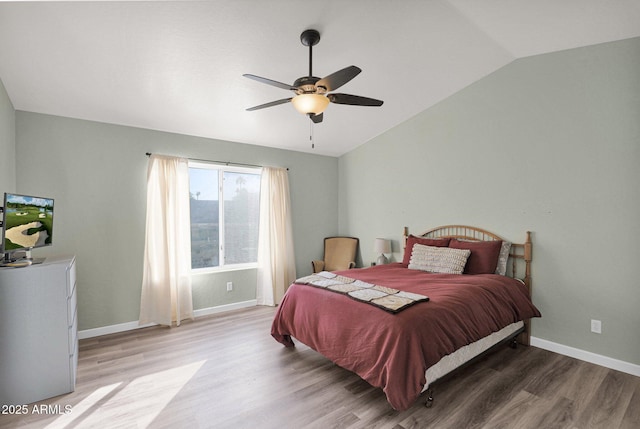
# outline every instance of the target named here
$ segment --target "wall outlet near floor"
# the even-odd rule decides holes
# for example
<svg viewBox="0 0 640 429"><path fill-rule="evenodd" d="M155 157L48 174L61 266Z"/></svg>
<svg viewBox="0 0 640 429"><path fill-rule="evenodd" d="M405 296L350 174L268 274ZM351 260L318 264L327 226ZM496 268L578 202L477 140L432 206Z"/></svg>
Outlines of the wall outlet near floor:
<svg viewBox="0 0 640 429"><path fill-rule="evenodd" d="M233 289L233 284L232 282L228 282L226 283L227 291L227 292L231 292Z"/></svg>
<svg viewBox="0 0 640 429"><path fill-rule="evenodd" d="M602 330L602 323L600 320L596 320L592 319L591 322L591 332L599 334L601 334Z"/></svg>

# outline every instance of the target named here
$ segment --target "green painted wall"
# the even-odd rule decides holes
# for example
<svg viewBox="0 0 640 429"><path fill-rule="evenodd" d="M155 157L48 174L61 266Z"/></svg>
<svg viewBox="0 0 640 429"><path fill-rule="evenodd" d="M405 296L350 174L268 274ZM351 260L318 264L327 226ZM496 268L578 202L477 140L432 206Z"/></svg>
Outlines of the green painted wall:
<svg viewBox="0 0 640 429"><path fill-rule="evenodd" d="M374 260L373 241L377 236L394 239L395 260L401 259L400 243L403 225L416 233L437 225L460 223L483 227L516 242L523 242L526 229L534 233L533 298L544 316L533 323L533 335L539 338L640 365L640 344L636 333L640 325L640 291L637 268L640 252L637 245L640 229L640 38L627 40L520 59L512 63L340 158L339 217L340 233L361 237L362 261L367 264ZM590 319L602 320L602 335L590 332Z"/></svg>
<svg viewBox="0 0 640 429"><path fill-rule="evenodd" d="M311 260L321 256L323 237L337 234L338 223L337 190L338 185L337 158L127 127L18 111L16 115L17 145L17 191L55 198L54 247L35 251L36 256L51 254L77 254L79 318L79 329L84 330L138 320L142 274L146 205L146 190L147 152L196 158L289 167L297 271L300 276L311 272ZM193 276L194 310L255 299L256 269ZM227 281L234 282L234 291L226 292Z"/></svg>
<svg viewBox="0 0 640 429"><path fill-rule="evenodd" d="M15 192L15 183L16 179L15 174L15 111L6 91L4 85L0 79L0 196L5 192Z"/></svg>
<svg viewBox="0 0 640 429"><path fill-rule="evenodd" d="M338 159L181 135L15 111L4 89L0 87L0 149L4 154L0 161L0 189L56 197L55 246L38 253L72 253L78 256L80 330L137 320L144 240L146 152L290 167L298 275L310 272L309 261L322 255L322 237L339 233L361 238L361 266L373 261L373 239L380 236L394 239L394 259L401 258L401 228L408 225L413 232L450 222L482 226L515 241L522 241L526 230L534 231L533 295L544 316L533 324L533 336L640 365L640 345L633 334L640 325L640 292L634 267L640 255L635 242L640 228L640 38L520 59ZM255 270L194 276L194 300L197 310L255 298ZM603 334L589 333L590 319L603 320ZM225 282L234 281L235 291L228 294Z"/></svg>

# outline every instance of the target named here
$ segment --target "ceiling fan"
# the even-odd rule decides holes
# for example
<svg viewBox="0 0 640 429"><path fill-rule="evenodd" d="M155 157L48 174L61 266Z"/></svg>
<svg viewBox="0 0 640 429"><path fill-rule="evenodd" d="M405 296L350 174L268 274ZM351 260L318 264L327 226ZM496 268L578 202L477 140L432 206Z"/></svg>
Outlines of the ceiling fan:
<svg viewBox="0 0 640 429"><path fill-rule="evenodd" d="M309 75L298 79L291 85L250 74L244 74L245 77L270 85L295 92L295 96L266 103L246 109L248 112L291 102L298 111L308 116L315 124L323 121L323 112L330 102L338 104L365 106L381 106L383 101L371 98L341 93L330 93L347 83L360 73L361 69L353 65L340 70L323 78L313 77L312 68L312 47L320 41L320 35L318 31L311 29L303 31L300 37L302 44L309 47Z"/></svg>

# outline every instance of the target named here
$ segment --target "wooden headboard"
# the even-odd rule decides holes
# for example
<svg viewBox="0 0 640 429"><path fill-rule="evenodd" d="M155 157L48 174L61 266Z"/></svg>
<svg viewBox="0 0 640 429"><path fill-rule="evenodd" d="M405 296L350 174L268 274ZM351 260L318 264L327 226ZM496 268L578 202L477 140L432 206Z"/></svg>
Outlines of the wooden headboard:
<svg viewBox="0 0 640 429"><path fill-rule="evenodd" d="M508 241L501 237L486 230L475 227L462 225L446 225L430 229L419 234L413 234L417 236L431 238L453 238L471 241L492 241L497 240ZM511 269L511 276L518 279L518 260L524 261L525 271L523 280L526 286L531 290L531 272L532 250L531 231L526 231L526 238L524 243L512 243L509 256ZM408 227L404 227L404 247L409 234Z"/></svg>
<svg viewBox="0 0 640 429"><path fill-rule="evenodd" d="M508 241L497 235L483 229L470 226L460 225L446 225L430 229L419 234L412 234L416 236L430 238L453 238L472 241L493 241L497 240ZM521 279L529 291L529 296L531 299L531 289L532 285L531 274L532 248L531 232L527 230L525 243L512 243L509 254L510 270L511 268L510 276L514 278L518 278L518 261L524 261L524 278ZM519 339L520 342L529 345L529 331L530 333L529 320L525 321L526 329ZM406 247L407 238L409 237L409 231L408 227L404 227L404 240L403 247Z"/></svg>

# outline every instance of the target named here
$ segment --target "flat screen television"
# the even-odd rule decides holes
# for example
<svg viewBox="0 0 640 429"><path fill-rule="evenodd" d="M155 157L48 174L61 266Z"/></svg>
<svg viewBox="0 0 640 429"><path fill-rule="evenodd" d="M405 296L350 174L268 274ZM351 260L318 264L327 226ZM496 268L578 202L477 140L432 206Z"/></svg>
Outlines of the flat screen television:
<svg viewBox="0 0 640 429"><path fill-rule="evenodd" d="M3 261L15 261L13 254L18 251L26 251L26 258L31 258L30 249L52 245L53 229L54 199L9 193L5 193L4 198L3 213L4 213L1 231L0 256L4 256Z"/></svg>

